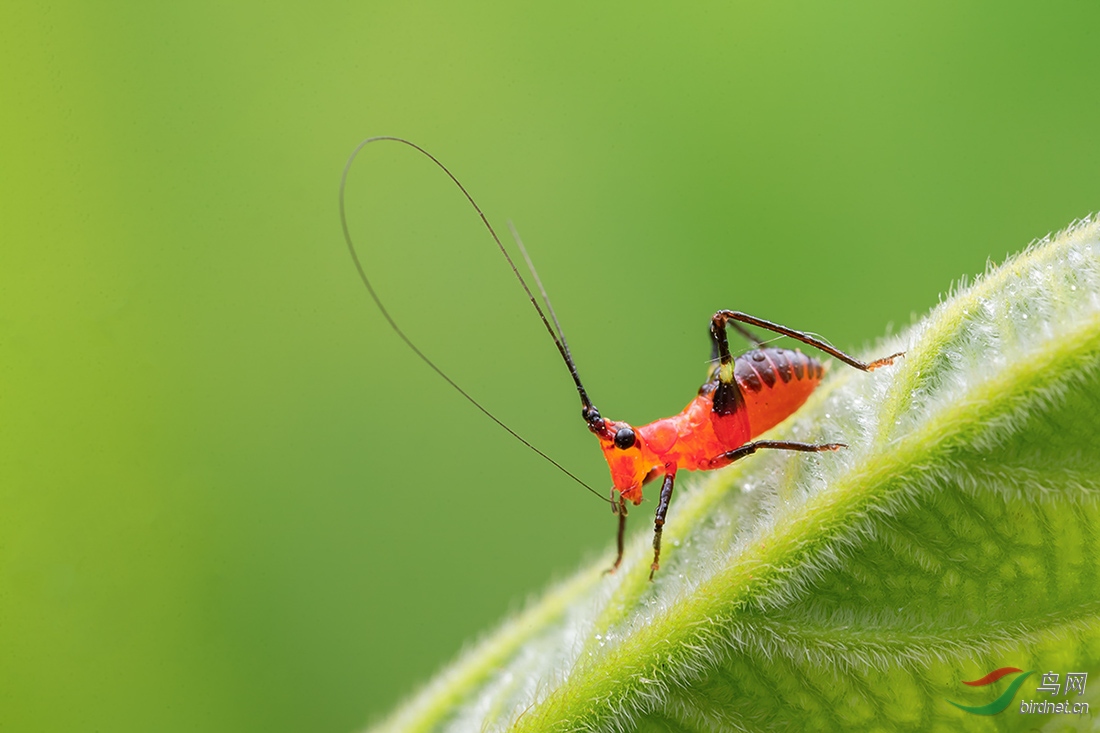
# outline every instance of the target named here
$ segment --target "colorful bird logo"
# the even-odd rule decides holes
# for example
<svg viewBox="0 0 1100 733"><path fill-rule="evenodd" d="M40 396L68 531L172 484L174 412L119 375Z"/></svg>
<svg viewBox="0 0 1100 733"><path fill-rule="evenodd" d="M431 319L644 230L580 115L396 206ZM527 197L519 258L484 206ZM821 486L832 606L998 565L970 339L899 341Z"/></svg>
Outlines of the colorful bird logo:
<svg viewBox="0 0 1100 733"><path fill-rule="evenodd" d="M948 700L953 705L966 712L979 715L995 715L1006 709L1023 683L1034 671L1029 671L1018 676L999 697L984 705L978 706L969 706ZM1008 675L1022 672L1020 668L1010 667L1004 667L992 671L981 678L973 681L963 681L963 684L974 687L990 685Z"/></svg>

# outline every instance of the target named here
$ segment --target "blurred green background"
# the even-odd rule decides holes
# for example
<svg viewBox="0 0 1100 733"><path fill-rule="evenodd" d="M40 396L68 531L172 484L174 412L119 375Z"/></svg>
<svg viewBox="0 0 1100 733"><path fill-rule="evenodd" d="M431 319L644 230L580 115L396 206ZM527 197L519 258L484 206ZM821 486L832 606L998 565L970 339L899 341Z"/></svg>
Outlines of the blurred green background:
<svg viewBox="0 0 1100 733"><path fill-rule="evenodd" d="M704 376L708 316L719 307L736 308L825 335L842 348L861 348L931 307L953 281L1100 207L1099 8L1084 4L1027 9L1001 4L692 4L334 3L304 6L197 4L6 4L0 15L0 729L16 731L351 731L379 718L475 637L550 581L609 551L615 523L606 508L467 405L401 345L367 297L341 241L335 196L343 160L364 136L396 133L422 144L452 166L503 233L513 219L539 265L592 396L605 415L642 423L681 409ZM563 365L474 214L442 175L407 148L379 144L364 153L348 184L351 226L383 299L427 353L504 420L601 490L610 482ZM634 530L648 532L653 500L635 514Z"/></svg>

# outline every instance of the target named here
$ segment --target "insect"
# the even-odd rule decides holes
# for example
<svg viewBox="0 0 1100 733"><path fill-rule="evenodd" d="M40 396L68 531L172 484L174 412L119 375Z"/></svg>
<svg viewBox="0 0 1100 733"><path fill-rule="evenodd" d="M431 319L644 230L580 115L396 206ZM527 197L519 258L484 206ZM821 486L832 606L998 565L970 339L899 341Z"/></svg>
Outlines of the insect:
<svg viewBox="0 0 1100 733"><path fill-rule="evenodd" d="M713 366L697 394L679 414L636 427L626 422L604 418L588 396L554 310L523 243L513 229L516 243L545 305L544 310L484 213L459 180L438 159L416 144L401 138L385 136L362 140L349 157L341 177L339 203L343 233L360 278L390 326L425 363L490 419L612 507L618 518L616 559L608 572L614 572L622 563L628 502L641 504L644 485L662 479L655 519L650 580L659 568L663 530L678 471L716 470L763 449L808 452L834 451L847 447L844 443L809 443L754 439L792 414L805 402L821 380L825 369L818 359L796 350L769 347L745 326L760 328L798 341L867 373L903 357L904 351L869 362L861 361L806 333L737 311L719 310L710 320ZM473 207L522 286L570 372L582 405L581 414L590 432L597 437L610 470L613 486L609 500L499 420L449 377L412 342L386 309L368 278L352 242L345 211L345 193L348 174L357 156L368 144L387 140L409 146L430 159L452 180ZM729 348L727 328L732 328L754 345L751 350L735 358Z"/></svg>

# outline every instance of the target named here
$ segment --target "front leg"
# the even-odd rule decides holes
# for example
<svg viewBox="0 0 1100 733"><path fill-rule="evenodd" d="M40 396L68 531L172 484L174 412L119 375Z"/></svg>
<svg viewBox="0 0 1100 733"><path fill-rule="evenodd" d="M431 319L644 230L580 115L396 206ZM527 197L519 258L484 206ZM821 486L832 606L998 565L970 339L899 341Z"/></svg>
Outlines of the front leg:
<svg viewBox="0 0 1100 733"><path fill-rule="evenodd" d="M723 453L710 461L709 469L717 468L728 465L761 449L771 449L788 450L804 452L821 452L838 450L849 447L842 443L812 444L796 442L764 440L748 443L737 448Z"/></svg>
<svg viewBox="0 0 1100 733"><path fill-rule="evenodd" d="M615 572L621 564L624 553L624 542L627 511L626 501L620 495L615 504L614 489L612 489L612 503L613 513L617 514L618 518L617 545L617 553L616 558L612 566L604 572L607 574L611 574Z"/></svg>
<svg viewBox="0 0 1100 733"><path fill-rule="evenodd" d="M653 542L654 556L651 568L650 579L652 581L654 574L659 567L662 533L673 490L676 471L676 466L667 469L662 485L659 502L656 512L654 538Z"/></svg>

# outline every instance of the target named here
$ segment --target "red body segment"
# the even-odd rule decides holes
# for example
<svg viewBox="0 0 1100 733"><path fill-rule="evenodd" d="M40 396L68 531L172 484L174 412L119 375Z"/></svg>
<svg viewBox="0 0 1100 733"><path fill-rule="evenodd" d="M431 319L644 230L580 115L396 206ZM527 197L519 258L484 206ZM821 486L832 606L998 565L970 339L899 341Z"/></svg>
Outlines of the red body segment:
<svg viewBox="0 0 1100 733"><path fill-rule="evenodd" d="M781 422L801 406L820 382L824 369L819 361L798 351L766 348L752 351L737 358L734 369L734 381L742 398L728 415L714 411L713 396L718 382L716 377L704 384L699 393L680 413L634 429L637 438L634 446L625 450L617 447L611 437L620 429L630 427L627 423L607 420L608 431L599 439L609 465L615 489L627 500L637 504L642 501L642 485L657 477L680 470L710 470L728 464L725 453L740 447Z"/></svg>

